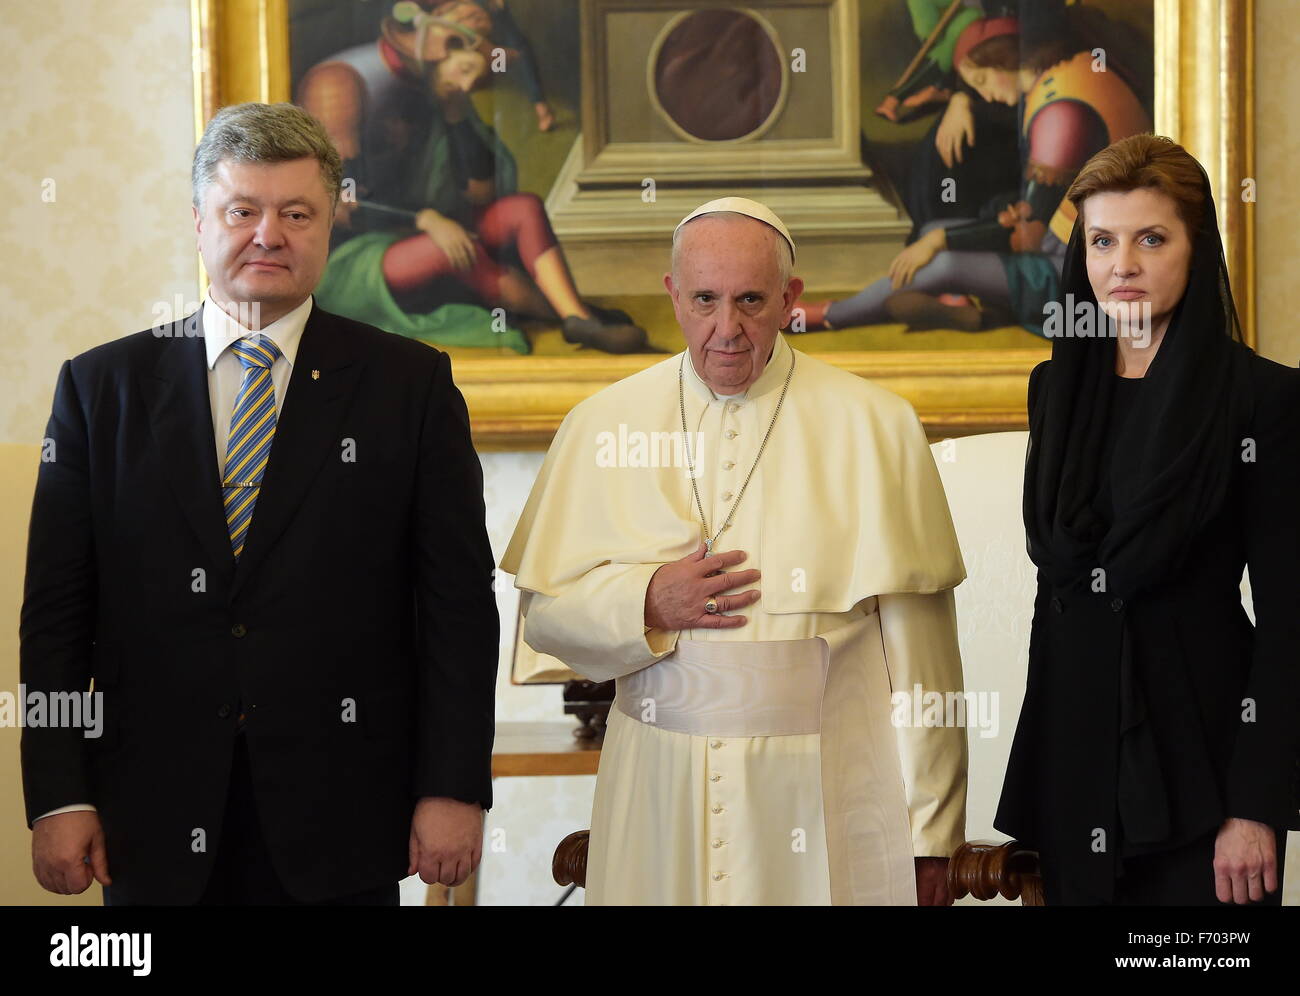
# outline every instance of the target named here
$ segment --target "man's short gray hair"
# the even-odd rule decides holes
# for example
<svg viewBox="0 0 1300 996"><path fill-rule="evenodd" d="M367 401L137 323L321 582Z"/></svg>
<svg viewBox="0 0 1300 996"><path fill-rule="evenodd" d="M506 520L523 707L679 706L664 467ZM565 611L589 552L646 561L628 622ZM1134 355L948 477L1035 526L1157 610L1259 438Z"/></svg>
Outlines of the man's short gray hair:
<svg viewBox="0 0 1300 996"><path fill-rule="evenodd" d="M764 222L742 213L734 211L719 211L701 215L684 224L674 232L671 257L671 271L675 279L677 278L681 236L688 226L701 218L712 217L723 217L744 218L761 224L770 231L778 245L776 251L778 270L783 291L793 274L793 253L789 244L781 233Z"/></svg>
<svg viewBox="0 0 1300 996"><path fill-rule="evenodd" d="M195 152L192 169L193 206L202 211L204 193L211 182L219 163L226 160L272 164L311 156L317 159L332 209L337 206L342 182L342 163L338 152L322 125L302 108L287 102L272 104L250 102L225 107L217 112L207 126Z"/></svg>

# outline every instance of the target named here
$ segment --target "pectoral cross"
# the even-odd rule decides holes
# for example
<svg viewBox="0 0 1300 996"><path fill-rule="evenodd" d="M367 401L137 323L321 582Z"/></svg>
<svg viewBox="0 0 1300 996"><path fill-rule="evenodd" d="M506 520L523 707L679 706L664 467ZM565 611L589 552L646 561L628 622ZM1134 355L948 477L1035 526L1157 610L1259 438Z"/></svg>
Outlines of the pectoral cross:
<svg viewBox="0 0 1300 996"><path fill-rule="evenodd" d="M704 538L706 549L706 557L711 556L714 540L706 536ZM724 573L720 570L714 570L705 575L705 577L712 577Z"/></svg>

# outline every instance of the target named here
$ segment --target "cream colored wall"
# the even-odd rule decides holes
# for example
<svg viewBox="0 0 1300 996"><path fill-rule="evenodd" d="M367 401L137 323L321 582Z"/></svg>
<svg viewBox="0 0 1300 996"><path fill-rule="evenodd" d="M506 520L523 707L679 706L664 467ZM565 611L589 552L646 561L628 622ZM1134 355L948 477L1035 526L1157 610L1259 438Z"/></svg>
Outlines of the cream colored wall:
<svg viewBox="0 0 1300 996"><path fill-rule="evenodd" d="M0 159L0 281L5 305L0 314L4 359L0 374L0 442L36 442L45 428L56 372L64 359L104 341L150 326L153 301L197 296L197 275L190 217L188 167L194 144L188 0L115 0L111 16L89 16L97 7L82 0L50 0L36 4L7 3L0 27L0 58L7 69L0 77ZM54 201L42 200L42 184L54 182Z"/></svg>
<svg viewBox="0 0 1300 996"><path fill-rule="evenodd" d="M193 146L189 0L114 0L111 17L88 17L86 0L46 0L41 4L8 3L0 27L0 106L6 109L0 124L0 332L0 442L36 443L43 432L58 366L79 351L150 325L154 302L198 297L187 178ZM1300 215L1300 189L1289 183L1300 146L1300 121L1292 111L1292 94L1300 91L1300 68L1293 55L1300 40L1300 6L1285 0L1257 0L1258 39L1260 351L1294 366L1300 358L1300 337L1289 298L1299 262L1290 220ZM564 833L587 825L592 778L499 781L489 828L504 830L504 852L488 853L481 880L483 901L548 903L559 894L549 879L549 852ZM487 454L483 458L491 540L499 556L538 466L539 454ZM498 711L502 719L557 718L559 690L511 688L505 675L509 657L503 652ZM0 790L1 848L26 848L19 791L7 762ZM32 900L35 894L5 876L0 881L0 904ZM8 592L20 591L21 556L7 548L3 565ZM508 590L498 596L507 636L513 627L515 596ZM17 633L17 607L10 598L0 607L6 632ZM0 729L0 752L16 750L16 730ZM420 902L423 888L412 880L403 886L403 901ZM42 200L42 183L54 180L54 200ZM11 656L16 640L1 644Z"/></svg>

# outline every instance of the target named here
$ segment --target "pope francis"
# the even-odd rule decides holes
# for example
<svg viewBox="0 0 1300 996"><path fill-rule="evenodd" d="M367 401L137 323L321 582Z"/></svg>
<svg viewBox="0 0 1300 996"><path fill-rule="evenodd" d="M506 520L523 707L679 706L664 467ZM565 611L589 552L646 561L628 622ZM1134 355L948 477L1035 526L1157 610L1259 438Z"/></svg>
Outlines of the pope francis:
<svg viewBox="0 0 1300 996"><path fill-rule="evenodd" d="M795 247L786 227L766 205L728 196L702 205L677 226L666 285L688 349L606 388L572 409L555 436L502 563L521 590L525 642L594 681L617 679L595 790L587 874L587 904L819 904L942 905L952 902L945 883L947 855L964 839L967 739L959 726L910 726L914 694L961 692L962 680L952 589L966 577L945 497L922 427L906 400L792 348L781 335L804 284L792 275Z"/></svg>

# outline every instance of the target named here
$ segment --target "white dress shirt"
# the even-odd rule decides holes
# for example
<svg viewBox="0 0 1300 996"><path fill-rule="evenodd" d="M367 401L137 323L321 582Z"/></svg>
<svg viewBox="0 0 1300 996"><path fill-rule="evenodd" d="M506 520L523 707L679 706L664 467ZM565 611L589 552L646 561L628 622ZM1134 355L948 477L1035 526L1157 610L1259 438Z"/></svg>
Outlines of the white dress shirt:
<svg viewBox="0 0 1300 996"><path fill-rule="evenodd" d="M219 479L224 472L230 425L239 388L243 378L243 368L238 356L228 348L236 340L257 334L231 317L214 301L210 287L203 303L202 325L205 343L208 389L211 407ZM271 369L278 418L282 411L299 343L313 305L313 299L310 295L298 306L260 331L279 347L280 352ZM67 812L96 810L92 804L71 804L43 814L36 820Z"/></svg>
<svg viewBox="0 0 1300 996"><path fill-rule="evenodd" d="M237 355L227 347L236 340L256 334L226 314L213 299L210 290L203 304L203 324L208 374L208 383L219 473L224 473L230 425L236 397L243 378L243 368ZM313 305L313 298L309 296L300 305L263 329L261 333L271 339L281 352L271 369L276 401L277 419L282 411L292 370L301 336Z"/></svg>

